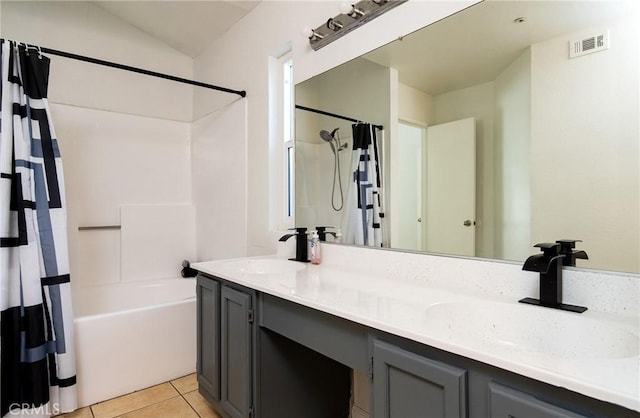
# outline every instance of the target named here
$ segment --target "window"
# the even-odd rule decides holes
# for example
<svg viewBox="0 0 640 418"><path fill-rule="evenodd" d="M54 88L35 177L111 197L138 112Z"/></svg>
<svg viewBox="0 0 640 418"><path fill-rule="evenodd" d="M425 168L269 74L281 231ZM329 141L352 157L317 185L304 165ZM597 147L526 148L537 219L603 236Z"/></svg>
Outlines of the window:
<svg viewBox="0 0 640 418"><path fill-rule="evenodd" d="M286 226L293 226L294 209L295 201L295 188L294 177L295 171L294 136L295 132L294 115L295 108L294 107L295 100L294 95L293 72L293 62L289 54L282 59L283 87L283 106L282 110L283 118L283 146L284 156L283 160L285 165L284 170L285 175L284 200L284 214Z"/></svg>
<svg viewBox="0 0 640 418"><path fill-rule="evenodd" d="M295 156L294 145L295 129L294 118L295 108L293 70L293 63L290 45L286 45L278 53L269 57L269 223L271 231L282 231L294 227L295 205Z"/></svg>

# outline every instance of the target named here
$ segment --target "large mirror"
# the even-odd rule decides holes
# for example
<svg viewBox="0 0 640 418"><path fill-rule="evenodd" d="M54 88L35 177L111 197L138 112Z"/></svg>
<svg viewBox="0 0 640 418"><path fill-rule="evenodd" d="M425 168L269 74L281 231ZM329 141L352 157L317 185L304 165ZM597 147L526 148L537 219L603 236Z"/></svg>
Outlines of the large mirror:
<svg viewBox="0 0 640 418"><path fill-rule="evenodd" d="M383 131L373 129L380 172L381 224L383 247L494 259L521 261L536 251L531 245L561 239L582 239L576 246L587 251L590 260L579 260L578 267L638 273L640 269L640 135L639 128L640 20L637 1L485 1L385 46L296 85L296 225L311 227L325 225L349 229L358 189L353 185L354 167L353 120L383 126Z"/></svg>

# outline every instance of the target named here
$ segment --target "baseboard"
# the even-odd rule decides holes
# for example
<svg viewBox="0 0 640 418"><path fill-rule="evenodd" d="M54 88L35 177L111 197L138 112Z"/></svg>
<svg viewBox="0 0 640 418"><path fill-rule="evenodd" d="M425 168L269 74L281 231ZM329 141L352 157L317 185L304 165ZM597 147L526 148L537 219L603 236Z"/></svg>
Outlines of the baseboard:
<svg viewBox="0 0 640 418"><path fill-rule="evenodd" d="M369 415L367 411L365 411L357 406L353 405L351 412L351 418L369 418Z"/></svg>

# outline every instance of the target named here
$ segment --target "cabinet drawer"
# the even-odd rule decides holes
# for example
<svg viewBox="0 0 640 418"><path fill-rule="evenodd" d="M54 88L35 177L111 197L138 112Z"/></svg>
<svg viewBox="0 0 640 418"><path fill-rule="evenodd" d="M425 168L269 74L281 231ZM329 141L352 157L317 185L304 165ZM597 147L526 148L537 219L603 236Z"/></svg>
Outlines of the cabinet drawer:
<svg viewBox="0 0 640 418"><path fill-rule="evenodd" d="M531 395L492 382L489 386L490 400L490 416L493 418L586 418L583 416L540 400Z"/></svg>
<svg viewBox="0 0 640 418"><path fill-rule="evenodd" d="M427 358L382 341L375 340L373 348L373 409L375 418L434 418L438 417L449 418L463 418L467 416L467 374L466 370L444 363Z"/></svg>

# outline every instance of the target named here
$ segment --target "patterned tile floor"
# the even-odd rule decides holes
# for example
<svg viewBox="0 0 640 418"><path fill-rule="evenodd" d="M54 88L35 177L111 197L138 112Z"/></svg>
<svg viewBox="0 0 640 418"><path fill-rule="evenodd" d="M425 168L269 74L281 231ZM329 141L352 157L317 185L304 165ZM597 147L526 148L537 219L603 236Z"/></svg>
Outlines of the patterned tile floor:
<svg viewBox="0 0 640 418"><path fill-rule="evenodd" d="M58 416L66 418L113 418L117 417L136 418L154 418L159 417L182 418L221 418L218 414L212 409L204 398L197 392L197 383L195 373L178 379L86 407L69 414Z"/></svg>

